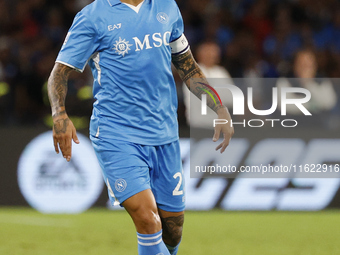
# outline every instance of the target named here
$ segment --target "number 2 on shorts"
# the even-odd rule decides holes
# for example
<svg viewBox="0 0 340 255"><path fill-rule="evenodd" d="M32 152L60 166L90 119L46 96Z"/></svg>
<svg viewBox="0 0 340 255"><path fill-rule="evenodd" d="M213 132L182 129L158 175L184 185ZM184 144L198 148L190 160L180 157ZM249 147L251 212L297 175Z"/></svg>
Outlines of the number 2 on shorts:
<svg viewBox="0 0 340 255"><path fill-rule="evenodd" d="M183 195L183 190L179 190L182 184L182 174L179 172L178 172L172 177L175 179L179 178L179 181L177 185L173 191L173 196Z"/></svg>

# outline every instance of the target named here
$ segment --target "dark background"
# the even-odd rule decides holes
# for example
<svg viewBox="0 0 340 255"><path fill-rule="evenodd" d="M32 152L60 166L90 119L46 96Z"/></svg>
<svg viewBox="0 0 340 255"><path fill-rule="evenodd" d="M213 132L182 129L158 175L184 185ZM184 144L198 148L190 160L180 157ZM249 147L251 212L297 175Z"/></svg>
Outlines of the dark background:
<svg viewBox="0 0 340 255"><path fill-rule="evenodd" d="M317 64L316 77L340 78L340 2L336 0L298 0L294 1L280 0L177 0L185 23L185 32L195 56L198 47L204 42L215 42L221 51L219 64L229 72L232 78L260 78L297 77L293 67L294 59L297 53L307 49L315 55ZM50 112L46 90L46 83L58 52L75 15L86 4L92 2L87 0L67 0L63 1L45 0L0 0L0 126L51 126ZM78 130L87 129L92 105L91 94L92 78L88 68L84 74L73 73L70 79L67 101L68 112ZM186 127L185 110L183 99L182 84L175 72L178 90L179 106L178 114L181 127ZM270 98L264 97L271 88L263 87L255 87L258 107L267 105ZM330 112L338 116L340 111L339 102ZM340 88L337 84L334 89L338 96ZM340 123L331 124L332 128L339 128Z"/></svg>

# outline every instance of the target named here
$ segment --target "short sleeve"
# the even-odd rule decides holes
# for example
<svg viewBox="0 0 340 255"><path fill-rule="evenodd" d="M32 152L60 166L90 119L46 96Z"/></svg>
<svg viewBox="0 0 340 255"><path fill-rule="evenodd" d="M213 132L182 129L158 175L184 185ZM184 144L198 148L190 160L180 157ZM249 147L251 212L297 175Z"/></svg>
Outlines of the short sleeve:
<svg viewBox="0 0 340 255"><path fill-rule="evenodd" d="M179 9L176 4L177 10L177 19L173 25L173 28L172 33L170 39L170 43L171 51L172 55L178 55L186 53L190 48L189 43L186 38L184 34L184 26L182 16Z"/></svg>
<svg viewBox="0 0 340 255"><path fill-rule="evenodd" d="M81 72L84 70L88 60L98 47L99 46L97 40L98 36L97 31L93 24L80 12L79 12L74 19L73 23L71 27L68 32L63 45L58 55L56 62L61 63L76 69Z"/></svg>
<svg viewBox="0 0 340 255"><path fill-rule="evenodd" d="M172 42L176 40L181 37L184 32L184 25L182 16L179 9L177 5L176 4L177 12L177 18L173 25L172 34L171 32L170 42Z"/></svg>

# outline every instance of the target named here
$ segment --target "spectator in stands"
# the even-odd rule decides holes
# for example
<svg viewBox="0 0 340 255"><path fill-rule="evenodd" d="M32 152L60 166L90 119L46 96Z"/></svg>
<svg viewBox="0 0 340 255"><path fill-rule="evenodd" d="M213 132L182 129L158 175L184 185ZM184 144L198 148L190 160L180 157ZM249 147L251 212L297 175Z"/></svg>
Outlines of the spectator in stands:
<svg viewBox="0 0 340 255"><path fill-rule="evenodd" d="M287 62L291 60L296 52L302 47L302 43L300 34L296 30L291 17L291 9L287 6L282 6L276 11L278 12L275 18L274 30L272 34L268 35L263 44L263 51L266 57L270 62L274 63L277 68L283 67L285 62ZM282 69L280 74L286 75Z"/></svg>
<svg viewBox="0 0 340 255"><path fill-rule="evenodd" d="M265 38L271 33L272 29L272 23L268 16L270 5L270 1L268 0L259 0L254 3L250 9L249 13L246 15L243 21L246 27L250 29L254 33L254 37L257 49L259 53L262 51L262 45Z"/></svg>
<svg viewBox="0 0 340 255"><path fill-rule="evenodd" d="M215 41L221 50L211 50L214 46L205 47L206 55L216 52L221 52L214 63L219 63L221 57L220 68L225 67L233 77L248 78L257 81L251 77L289 77L294 57L297 51L309 47L316 51L317 56L318 76L336 78L340 77L340 3L335 0L319 1L301 0L297 1L287 0L175 0L181 9L186 28L186 33L193 50L205 41ZM42 104L41 90L48 77L45 71L50 69L76 13L94 0L0 0L0 34L1 38L0 75L1 90L0 105L1 124L13 125L43 123L42 117L50 109ZM271 95L271 90L262 85L263 89L255 82L252 86L257 94L255 100L259 106L266 101L267 94ZM182 97L180 88L179 93L179 120L185 124ZM217 69L208 67L206 71L215 73ZM340 90L335 86L337 95L340 96ZM77 84L74 93L82 87ZM4 44L4 38L11 43ZM340 116L340 110L334 111ZM7 112L3 118L4 108ZM268 102L262 107L267 108ZM181 88L181 81L177 84ZM204 66L203 59L200 64ZM197 54L201 54L199 49Z"/></svg>
<svg viewBox="0 0 340 255"><path fill-rule="evenodd" d="M306 89L311 92L311 97L310 101L303 105L313 114L322 113L322 112L329 111L333 109L337 103L337 96L332 83L330 79L321 79L323 80L316 79L317 75L318 66L317 65L316 57L313 51L307 49L299 51L296 55L293 68L293 77L300 79L292 79L282 78L278 79L277 86L279 90L284 87L301 87ZM303 113L295 106L293 105L287 105L287 114L299 115ZM301 98L301 95L295 94L290 94L290 98ZM280 108L280 102L279 105Z"/></svg>

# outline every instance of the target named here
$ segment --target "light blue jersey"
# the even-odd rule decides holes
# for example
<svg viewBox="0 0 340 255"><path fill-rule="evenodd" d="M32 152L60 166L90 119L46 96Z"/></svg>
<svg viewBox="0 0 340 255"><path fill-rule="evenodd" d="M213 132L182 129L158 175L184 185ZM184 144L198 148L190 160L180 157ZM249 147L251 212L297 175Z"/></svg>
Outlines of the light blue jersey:
<svg viewBox="0 0 340 255"><path fill-rule="evenodd" d="M175 84L171 69L171 55L184 53L190 48L183 34L183 21L179 10L174 0L145 0L138 9L123 3L118 0L96 0L77 14L71 27L56 61L82 71L88 62L92 70L94 81L93 93L96 100L94 104L90 127L90 135L101 138L127 141L145 145L158 145L167 144L178 139L177 106L177 97Z"/></svg>

